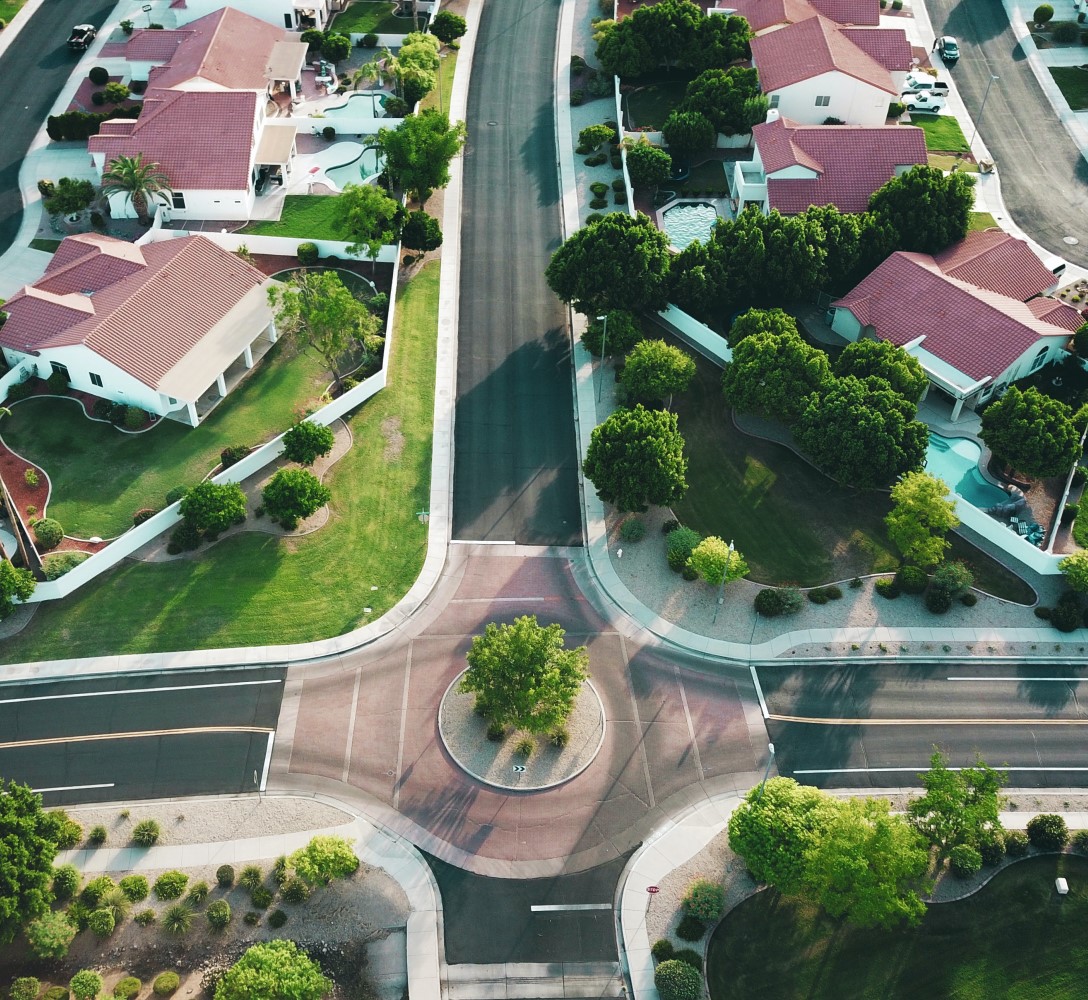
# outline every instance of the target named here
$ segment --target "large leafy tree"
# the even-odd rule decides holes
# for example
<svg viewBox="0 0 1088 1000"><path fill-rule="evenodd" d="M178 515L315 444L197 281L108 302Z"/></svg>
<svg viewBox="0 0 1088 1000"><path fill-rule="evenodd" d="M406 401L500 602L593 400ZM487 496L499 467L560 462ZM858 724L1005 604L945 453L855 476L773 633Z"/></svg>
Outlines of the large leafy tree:
<svg viewBox="0 0 1088 1000"><path fill-rule="evenodd" d="M715 131L728 135L743 134L751 130L751 126L745 113L745 102L761 95L756 69L737 66L726 69L710 69L701 73L688 84L680 110L699 112L711 121ZM761 114L756 119L757 124L765 115L765 106L761 106Z"/></svg>
<svg viewBox="0 0 1088 1000"><path fill-rule="evenodd" d="M340 196L334 200L333 228L351 243L346 249L353 254L364 253L372 259L372 269L376 269L376 259L382 247L396 242L403 220L403 211L400 205L378 186L349 184L345 186Z"/></svg>
<svg viewBox="0 0 1088 1000"><path fill-rule="evenodd" d="M794 431L798 444L821 468L837 481L864 488L886 487L902 474L923 467L928 441L928 427L916 419L916 405L896 393L885 380L873 377L864 380L848 376L834 381L823 396L811 395Z"/></svg>
<svg viewBox="0 0 1088 1000"><path fill-rule="evenodd" d="M629 353L620 379L630 399L652 404L671 399L674 393L683 392L688 388L696 372L696 366L693 358L680 349L661 340L642 340Z"/></svg>
<svg viewBox="0 0 1088 1000"><path fill-rule="evenodd" d="M614 309L660 311L668 304L667 283L671 258L668 235L659 230L648 217L641 213L633 218L623 213L610 213L598 221L573 233L554 253L546 271L547 282L559 297L587 315L596 315Z"/></svg>
<svg viewBox="0 0 1088 1000"><path fill-rule="evenodd" d="M751 52L749 43L752 33L748 22L740 16L707 15L698 24L693 38L683 59L684 65L698 73L706 69L731 67L734 63L750 58Z"/></svg>
<svg viewBox="0 0 1088 1000"><path fill-rule="evenodd" d="M749 567L741 554L719 537L709 536L700 541L693 549L687 561L687 567L701 579L713 586L721 586L742 578L749 572Z"/></svg>
<svg viewBox="0 0 1088 1000"><path fill-rule="evenodd" d="M42 201L44 206L49 215L65 215L82 212L94 201L97 191L90 180L61 177L51 194Z"/></svg>
<svg viewBox="0 0 1088 1000"><path fill-rule="evenodd" d="M746 337L759 333L767 333L777 336L800 336L794 317L780 308L762 309L753 308L737 316L730 327L727 339L730 347L734 348Z"/></svg>
<svg viewBox="0 0 1088 1000"><path fill-rule="evenodd" d="M467 656L469 667L460 684L461 692L476 694L476 709L491 722L535 733L548 733L562 727L572 710L582 685L588 675L588 654L584 646L573 649L564 648L564 630L559 624L539 625L535 616L521 616L509 624L488 623L483 634L474 638Z"/></svg>
<svg viewBox="0 0 1088 1000"><path fill-rule="evenodd" d="M401 245L407 249L425 252L436 250L442 245L443 235L438 220L421 210L409 213L401 231Z"/></svg>
<svg viewBox="0 0 1088 1000"><path fill-rule="evenodd" d="M57 821L42 811L40 796L32 792L28 786L0 780L0 943L10 943L25 923L47 915L53 897L51 892L52 868L57 851Z"/></svg>
<svg viewBox="0 0 1088 1000"><path fill-rule="evenodd" d="M276 471L262 491L262 501L270 517L276 519L288 530L294 530L299 520L306 519L331 500L331 491L307 469L285 468Z"/></svg>
<svg viewBox="0 0 1088 1000"><path fill-rule="evenodd" d="M252 945L237 962L223 976L215 990L215 1000L319 1000L331 991L333 983L322 974L319 966L291 940L277 939Z"/></svg>
<svg viewBox="0 0 1088 1000"><path fill-rule="evenodd" d="M655 191L659 185L670 179L672 172L672 158L668 152L651 144L644 137L635 142L628 142L626 149L626 159L632 185L636 188L648 187Z"/></svg>
<svg viewBox="0 0 1088 1000"><path fill-rule="evenodd" d="M443 43L447 45L466 34L467 30L466 18L446 10L441 10L433 19L428 27L429 31Z"/></svg>
<svg viewBox="0 0 1088 1000"><path fill-rule="evenodd" d="M205 480L187 490L179 505L179 513L198 530L203 532L220 533L245 518L246 506L246 497L238 483L217 483L211 480Z"/></svg>
<svg viewBox="0 0 1088 1000"><path fill-rule="evenodd" d="M861 379L874 375L888 382L892 389L913 403L918 403L928 384L928 379L921 365L916 358L908 354L899 346L884 340L863 339L847 345L834 364L834 373L840 377L851 375Z"/></svg>
<svg viewBox="0 0 1088 1000"><path fill-rule="evenodd" d="M917 924L925 914L925 905L919 895L920 882L928 867L928 854L916 831L900 817L889 815L890 803L884 799L861 798L837 802L831 817L805 855L805 892L834 918L843 917L854 926L890 928L902 922Z"/></svg>
<svg viewBox="0 0 1088 1000"><path fill-rule="evenodd" d="M805 410L810 396L824 392L832 380L830 364L826 353L808 344L795 333L759 332L745 338L734 348L731 361L724 366L722 384L724 397L730 405L743 412L753 412L793 424Z"/></svg>
<svg viewBox="0 0 1088 1000"><path fill-rule="evenodd" d="M1000 814L1002 803L1001 789L1008 776L990 767L978 756L974 767L966 767L956 771L950 769L943 754L936 750L931 757L930 769L918 776L926 794L908 802L907 814L912 825L944 856L961 843L975 846L1002 829Z"/></svg>
<svg viewBox="0 0 1088 1000"><path fill-rule="evenodd" d="M1060 561L1058 565L1060 571L1064 576L1069 586L1079 593L1088 593L1088 550L1080 550Z"/></svg>
<svg viewBox="0 0 1088 1000"><path fill-rule="evenodd" d="M275 311L277 323L304 348L313 348L325 361L329 370L338 383L345 356L349 350L370 354L381 346L381 319L354 297L335 271L301 271L292 276L287 282L271 284L268 293L269 301Z"/></svg>
<svg viewBox="0 0 1088 1000"><path fill-rule="evenodd" d="M1001 399L993 403L982 412L981 437L994 454L1003 462L1030 476L1046 477L1066 474L1081 452L1080 436L1074 424L1070 408L1065 404L1030 387L1023 391L1012 385Z"/></svg>
<svg viewBox="0 0 1088 1000"><path fill-rule="evenodd" d="M426 109L418 114L406 116L397 129L379 129L377 142L384 158L386 174L396 186L406 191L423 206L433 190L445 187L450 179L449 169L450 163L463 147L467 134L463 121L451 124L447 115L435 109Z"/></svg>
<svg viewBox="0 0 1088 1000"><path fill-rule="evenodd" d="M317 458L331 453L335 439L333 431L327 426L308 420L303 420L289 428L283 435L284 457L291 461L304 465L312 465Z"/></svg>
<svg viewBox="0 0 1088 1000"><path fill-rule="evenodd" d="M667 118L662 127L663 136L672 156L687 159L698 153L711 149L715 142L715 130L710 120L698 111L673 111Z"/></svg>
<svg viewBox="0 0 1088 1000"><path fill-rule="evenodd" d="M955 513L955 502L948 498L948 486L941 480L923 471L911 471L903 475L891 490L892 508L884 520L890 538L907 562L926 569L941 562L950 543L945 538L948 531L958 526L960 522Z"/></svg>
<svg viewBox="0 0 1088 1000"><path fill-rule="evenodd" d="M974 202L973 179L967 172L944 173L938 168L918 164L902 175L889 181L871 196L869 208L874 216L890 225L897 235L897 249L935 254L966 236Z"/></svg>
<svg viewBox="0 0 1088 1000"><path fill-rule="evenodd" d="M623 25L634 18L625 18L623 22L614 22L599 33L596 55L604 71L611 76L619 76L625 79L634 79L651 72L660 65L661 59L651 42Z"/></svg>
<svg viewBox="0 0 1088 1000"><path fill-rule="evenodd" d="M411 108L433 89L437 82L440 42L436 36L417 32L406 34L396 55L385 58L386 70L392 74L396 82L398 94Z"/></svg>
<svg viewBox="0 0 1088 1000"><path fill-rule="evenodd" d="M668 505L680 499L686 491L686 460L683 454L684 441L678 429L676 415L662 410L647 410L640 404L631 409L618 408L601 424L593 430L582 471L595 487L598 497L621 511L645 511L649 504Z"/></svg>
<svg viewBox="0 0 1088 1000"><path fill-rule="evenodd" d="M0 558L0 620L8 616L14 608L16 602L25 602L30 598L36 588L36 581L32 573L27 569L13 566L6 558Z"/></svg>
<svg viewBox="0 0 1088 1000"><path fill-rule="evenodd" d="M151 219L148 209L148 202L160 193L168 196L172 193L169 180L158 163L146 161L142 153L134 156L120 155L111 161L102 175L102 190L104 194L122 193L129 198L141 224L149 226Z"/></svg>

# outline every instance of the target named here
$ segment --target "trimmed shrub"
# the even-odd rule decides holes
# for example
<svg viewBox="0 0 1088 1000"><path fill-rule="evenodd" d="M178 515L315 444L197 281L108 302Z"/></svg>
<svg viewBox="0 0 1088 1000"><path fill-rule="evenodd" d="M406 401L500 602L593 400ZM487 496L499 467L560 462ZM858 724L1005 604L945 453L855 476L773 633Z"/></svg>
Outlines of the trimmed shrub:
<svg viewBox="0 0 1088 1000"><path fill-rule="evenodd" d="M190 886L186 898L187 902L194 906L199 906L206 900L209 894L209 884L205 881L201 880L194 883Z"/></svg>
<svg viewBox="0 0 1088 1000"><path fill-rule="evenodd" d="M1080 31L1076 22L1072 21L1063 21L1055 23L1052 27L1051 36L1053 41L1061 43L1072 43L1077 41L1079 37Z"/></svg>
<svg viewBox="0 0 1088 1000"><path fill-rule="evenodd" d="M665 961L673 958L675 951L674 946L670 940L663 938L657 940L651 948L652 957L659 962Z"/></svg>
<svg viewBox="0 0 1088 1000"><path fill-rule="evenodd" d="M979 842L979 851L983 864L990 866L996 866L1004 860L1006 852L1004 840L998 831L993 835L985 838Z"/></svg>
<svg viewBox="0 0 1088 1000"><path fill-rule="evenodd" d="M309 898L310 892L310 888L304 880L298 877L292 877L285 882L282 888L282 896L285 901L296 904L304 902Z"/></svg>
<svg viewBox="0 0 1088 1000"><path fill-rule="evenodd" d="M950 854L950 866L953 873L960 878L969 878L975 876L982 868L982 857L979 851L969 844L960 844L953 848Z"/></svg>
<svg viewBox="0 0 1088 1000"><path fill-rule="evenodd" d="M925 590L928 583L928 577L924 570L918 567L910 565L903 565L897 573L895 579L901 591L908 594L920 594Z"/></svg>
<svg viewBox="0 0 1088 1000"><path fill-rule="evenodd" d="M109 80L109 75L108 70L100 66L95 66L88 72L88 78L93 85L98 86L104 86Z"/></svg>
<svg viewBox="0 0 1088 1000"><path fill-rule="evenodd" d="M65 395L68 389L70 380L68 375L62 371L53 371L46 380L46 383L50 392L56 395Z"/></svg>
<svg viewBox="0 0 1088 1000"><path fill-rule="evenodd" d="M167 492L165 496L165 501L167 505L171 505L181 500L188 491L189 486L176 486Z"/></svg>
<svg viewBox="0 0 1088 1000"><path fill-rule="evenodd" d="M282 909L276 909L269 915L268 920L269 926L275 929L281 928L288 921L288 916Z"/></svg>
<svg viewBox="0 0 1088 1000"><path fill-rule="evenodd" d="M1037 25L1044 25L1050 22L1054 15L1054 9L1052 5L1048 4L1041 4L1035 10L1033 14L1033 23Z"/></svg>
<svg viewBox="0 0 1088 1000"><path fill-rule="evenodd" d="M1072 838L1072 844L1075 851L1082 854L1088 854L1088 830L1081 830L1074 834Z"/></svg>
<svg viewBox="0 0 1088 1000"><path fill-rule="evenodd" d="M157 915L155 911L149 908L136 913L134 917L134 922L143 927L149 926L155 923L157 919Z"/></svg>
<svg viewBox="0 0 1088 1000"><path fill-rule="evenodd" d="M254 865L246 865L242 870L238 880L239 885L248 890L252 891L260 887L263 882L264 877L262 869L258 866Z"/></svg>
<svg viewBox="0 0 1088 1000"><path fill-rule="evenodd" d="M133 829L132 838L133 842L142 847L151 847L157 842L161 834L161 829L157 821L150 819L139 822Z"/></svg>
<svg viewBox="0 0 1088 1000"><path fill-rule="evenodd" d="M894 101L889 103L888 110L888 117L893 119L901 117L906 110L905 106L902 102Z"/></svg>
<svg viewBox="0 0 1088 1000"><path fill-rule="evenodd" d="M227 927L231 920L232 916L231 909L228 902L223 899L219 899L209 905L206 914L207 919L211 927L215 930L221 930Z"/></svg>
<svg viewBox="0 0 1088 1000"><path fill-rule="evenodd" d="M1068 828L1063 817L1056 814L1039 814L1031 819L1027 825L1027 836L1032 845L1042 850L1056 851L1062 849L1068 841Z"/></svg>
<svg viewBox="0 0 1088 1000"><path fill-rule="evenodd" d="M24 481L27 486L31 488L36 488L39 484L39 478L35 469L31 468L27 468L24 473Z"/></svg>
<svg viewBox="0 0 1088 1000"><path fill-rule="evenodd" d="M754 607L757 613L765 617L794 614L801 609L804 600L799 590L791 586L781 588L766 588L759 591L754 600Z"/></svg>
<svg viewBox="0 0 1088 1000"><path fill-rule="evenodd" d="M39 549L48 550L55 548L64 539L64 530L59 521L52 518L43 518L35 523L32 529Z"/></svg>
<svg viewBox="0 0 1088 1000"><path fill-rule="evenodd" d="M114 81L106 84L102 93L104 98L107 103L114 104L122 103L128 99L130 94L129 86L121 82Z"/></svg>
<svg viewBox="0 0 1088 1000"><path fill-rule="evenodd" d="M1034 608L1033 611L1034 615L1039 619L1049 621L1052 614L1052 609L1048 607L1039 605Z"/></svg>
<svg viewBox="0 0 1088 1000"><path fill-rule="evenodd" d="M93 910L88 919L88 927L97 937L106 937L113 933L116 925L116 921L113 913L108 909L102 909Z"/></svg>
<svg viewBox="0 0 1088 1000"><path fill-rule="evenodd" d="M32 954L39 958L62 958L67 954L69 946L78 930L64 912L52 911L26 925L24 931Z"/></svg>
<svg viewBox="0 0 1088 1000"><path fill-rule="evenodd" d="M96 846L102 845L106 842L108 835L106 828L101 825L95 825L88 834L88 842Z"/></svg>
<svg viewBox="0 0 1088 1000"><path fill-rule="evenodd" d="M682 906L686 914L693 916L702 921L707 922L719 919L724 908L724 890L721 884L705 878L697 878L690 883L682 899Z"/></svg>
<svg viewBox="0 0 1088 1000"><path fill-rule="evenodd" d="M121 879L119 888L128 900L133 903L143 901L148 897L150 890L148 879L144 875L134 874Z"/></svg>
<svg viewBox="0 0 1088 1000"><path fill-rule="evenodd" d="M1076 596L1071 600L1066 599L1067 595L1063 595L1058 604L1052 611L1050 617L1051 624L1060 631L1066 633L1072 632L1081 626L1081 613Z"/></svg>
<svg viewBox="0 0 1088 1000"><path fill-rule="evenodd" d="M952 596L946 591L942 589L932 588L926 593L924 600L925 606L932 614L944 614L948 612L952 605Z"/></svg>
<svg viewBox="0 0 1088 1000"><path fill-rule="evenodd" d="M102 989L103 983L101 976L92 970L81 970L74 975L69 983L69 988L75 1000L93 1000Z"/></svg>
<svg viewBox="0 0 1088 1000"><path fill-rule="evenodd" d="M629 517L621 524L620 531L620 536L623 541L629 543L636 543L642 539L645 535L645 524L639 517Z"/></svg>
<svg viewBox="0 0 1088 1000"><path fill-rule="evenodd" d="M92 416L98 420L109 421L111 418L113 404L110 400L99 398L95 400L92 409Z"/></svg>
<svg viewBox="0 0 1088 1000"><path fill-rule="evenodd" d="M96 908L107 893L116 888L116 884L110 876L102 875L93 879L86 884L80 894L80 900L86 907Z"/></svg>
<svg viewBox="0 0 1088 1000"><path fill-rule="evenodd" d="M266 887L262 885L254 889L251 894L251 900L254 906L259 909L267 909L271 904L273 900L273 893Z"/></svg>
<svg viewBox="0 0 1088 1000"><path fill-rule="evenodd" d="M161 874L154 883L153 890L157 900L172 900L180 898L183 894L190 878L183 872L173 870Z"/></svg>
<svg viewBox="0 0 1088 1000"><path fill-rule="evenodd" d="M70 551L66 552L54 552L42 557L42 568L45 572L45 579L50 580L59 580L65 573L69 573L80 564L91 557L90 552L79 552Z"/></svg>
<svg viewBox="0 0 1088 1000"><path fill-rule="evenodd" d="M329 125L322 128L322 136L326 141L331 142L336 138L337 133L335 127Z"/></svg>
<svg viewBox="0 0 1088 1000"><path fill-rule="evenodd" d="M882 578L877 580L874 586L877 594L889 600L900 597L900 589L894 578Z"/></svg>
<svg viewBox="0 0 1088 1000"><path fill-rule="evenodd" d="M969 592L959 597L960 604L966 607L972 607L976 605L978 601L978 597L974 592Z"/></svg>
<svg viewBox="0 0 1088 1000"><path fill-rule="evenodd" d="M302 242L297 246L296 254L300 264L304 266L311 266L317 263L319 259L319 251L316 245L312 242Z"/></svg>
<svg viewBox="0 0 1088 1000"><path fill-rule="evenodd" d="M170 544L175 546L177 551L193 551L200 546L202 539L200 531L189 520L182 520L170 535Z"/></svg>
<svg viewBox="0 0 1088 1000"><path fill-rule="evenodd" d="M599 197L595 197L590 200L589 205L590 209L599 210L608 207L608 201L606 197L601 196Z"/></svg>
<svg viewBox="0 0 1088 1000"><path fill-rule="evenodd" d="M152 988L155 996L168 996L177 990L180 984L180 979L177 973L170 971L161 973L154 981Z"/></svg>
<svg viewBox="0 0 1088 1000"><path fill-rule="evenodd" d="M63 864L54 869L52 883L52 888L54 896L59 902L72 898L78 890L81 880L81 875L73 864Z"/></svg>
<svg viewBox="0 0 1088 1000"><path fill-rule="evenodd" d="M675 519L669 519L662 523L661 533L666 536L681 526L680 522Z"/></svg>
<svg viewBox="0 0 1088 1000"><path fill-rule="evenodd" d="M45 993L43 1000L69 1000L70 995L68 989L59 985L48 988Z"/></svg>
<svg viewBox="0 0 1088 1000"><path fill-rule="evenodd" d="M283 435L283 455L290 461L307 466L311 465L320 457L327 456L331 451L335 442L334 433L329 427L305 420L290 427Z"/></svg>
<svg viewBox="0 0 1088 1000"><path fill-rule="evenodd" d="M1022 831L1015 830L1006 832L1004 839L1006 852L1009 857L1022 857L1027 854L1030 843L1027 834Z"/></svg>
<svg viewBox="0 0 1088 1000"><path fill-rule="evenodd" d="M9 993L9 1000L36 1000L41 988L40 982L37 978L31 977L22 977L14 980Z"/></svg>
<svg viewBox="0 0 1088 1000"><path fill-rule="evenodd" d="M687 948L675 951L672 957L676 960L686 963L701 974L703 967L703 958L701 954L693 949Z"/></svg>
<svg viewBox="0 0 1088 1000"><path fill-rule="evenodd" d="M113 990L113 996L119 1000L133 1000L137 995L142 987L142 983L138 978L131 976L126 976L119 981L115 986Z"/></svg>
<svg viewBox="0 0 1088 1000"><path fill-rule="evenodd" d="M228 864L224 864L219 867L216 872L216 877L217 883L220 887L229 889L233 886L235 878L234 868Z"/></svg>
<svg viewBox="0 0 1088 1000"><path fill-rule="evenodd" d="M600 197L608 193L609 189L609 185L605 182L601 181L597 181L590 184L590 190L595 196Z"/></svg>
<svg viewBox="0 0 1088 1000"><path fill-rule="evenodd" d="M806 592L806 596L809 602L818 605L824 605L828 603L829 599L823 586L810 589Z"/></svg>
<svg viewBox="0 0 1088 1000"><path fill-rule="evenodd" d="M699 972L686 963L675 959L670 959L658 965L655 971L654 981L662 1000L701 1000L703 988L702 978Z"/></svg>
<svg viewBox="0 0 1088 1000"><path fill-rule="evenodd" d="M666 539L666 554L669 567L675 572L683 571L693 550L702 541L702 536L695 530L681 526L670 532Z"/></svg>
<svg viewBox="0 0 1088 1000"><path fill-rule="evenodd" d="M694 942L702 939L706 932L706 925L698 918L690 914L685 914L678 924L676 932L678 937L685 941Z"/></svg>
<svg viewBox="0 0 1088 1000"><path fill-rule="evenodd" d="M244 923L251 926L256 926L260 924L261 919L261 915L258 911L250 910L245 913L243 919Z"/></svg>
<svg viewBox="0 0 1088 1000"><path fill-rule="evenodd" d="M191 929L193 918L193 910L188 906L182 903L175 903L166 909L162 917L162 926L168 933L178 936L184 935Z"/></svg>

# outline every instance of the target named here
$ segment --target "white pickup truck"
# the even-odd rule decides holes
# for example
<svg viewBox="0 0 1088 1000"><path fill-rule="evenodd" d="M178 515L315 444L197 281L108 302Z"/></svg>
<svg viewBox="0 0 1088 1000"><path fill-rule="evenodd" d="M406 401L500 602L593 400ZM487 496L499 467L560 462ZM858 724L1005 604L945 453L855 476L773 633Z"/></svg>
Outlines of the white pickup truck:
<svg viewBox="0 0 1088 1000"><path fill-rule="evenodd" d="M903 96L921 93L928 93L945 97L949 94L949 85L928 74L911 72L907 75L903 90Z"/></svg>
<svg viewBox="0 0 1088 1000"><path fill-rule="evenodd" d="M945 95L923 92L919 93L910 93L902 95L901 102L907 111L937 113L945 107Z"/></svg>

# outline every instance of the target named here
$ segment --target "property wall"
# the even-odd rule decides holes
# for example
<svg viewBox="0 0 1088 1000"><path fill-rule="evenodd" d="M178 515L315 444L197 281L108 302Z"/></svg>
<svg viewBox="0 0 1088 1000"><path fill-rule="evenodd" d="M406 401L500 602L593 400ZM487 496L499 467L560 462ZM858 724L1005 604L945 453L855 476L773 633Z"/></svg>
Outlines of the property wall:
<svg viewBox="0 0 1088 1000"><path fill-rule="evenodd" d="M311 242L317 246L321 257L334 256L347 259L370 260L365 254L351 255L346 248L351 244L342 241L326 240L308 240L296 238L261 236L231 233L203 232L199 233L226 250L234 251L243 246L253 253L294 256L300 243ZM160 230L154 232L150 242L156 242L166 239L179 238L196 234L183 230ZM377 259L378 263L398 263L398 246L389 245L381 248Z"/></svg>
<svg viewBox="0 0 1088 1000"><path fill-rule="evenodd" d="M4 350L5 357L11 369L0 378L0 405L6 399L8 390L13 385L24 381L33 372L33 367L29 360L17 355L13 352Z"/></svg>
<svg viewBox="0 0 1088 1000"><path fill-rule="evenodd" d="M767 95L777 94L779 101L777 109L782 116L804 124L821 124L829 117L835 117L848 124L869 125L882 125L886 122L888 107L893 98L890 94L841 73L831 72L800 82ZM830 96L830 103L826 106L815 106L816 96Z"/></svg>
<svg viewBox="0 0 1088 1000"><path fill-rule="evenodd" d="M1064 556L1046 553L1013 532L1005 529L995 530L997 522L983 511L953 494L957 499L956 513L963 525L979 533L1003 551L1035 572L1045 575L1059 575L1058 564Z"/></svg>
<svg viewBox="0 0 1088 1000"><path fill-rule="evenodd" d="M670 303L667 309L658 314L661 320L688 344L716 364L723 365L731 361L732 353L725 338L678 307Z"/></svg>

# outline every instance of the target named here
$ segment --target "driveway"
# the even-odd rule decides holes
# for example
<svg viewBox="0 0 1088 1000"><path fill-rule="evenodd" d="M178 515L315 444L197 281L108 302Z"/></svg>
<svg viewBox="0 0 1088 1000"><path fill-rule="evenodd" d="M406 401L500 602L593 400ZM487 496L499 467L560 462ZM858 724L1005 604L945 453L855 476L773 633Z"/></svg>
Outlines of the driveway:
<svg viewBox="0 0 1088 1000"><path fill-rule="evenodd" d="M23 27L17 39L0 58L0 80L4 81L4 99L0 106L0 212L0 255L11 246L21 224L22 204L18 181L19 170L34 137L43 123L80 55L69 51L65 42L73 24L90 22L100 28L114 4L85 0L63 3L45 2Z"/></svg>
<svg viewBox="0 0 1088 1000"><path fill-rule="evenodd" d="M1049 250L1078 265L1088 267L1088 163L1070 137L1040 87L1000 5L990 0L928 0L927 7L936 35L951 34L960 40L961 60L949 73L955 80L968 111L977 122L990 75L999 76L991 89L979 130L997 165L1004 202L1018 226ZM1080 245L1066 245L1064 237L1076 238Z"/></svg>

